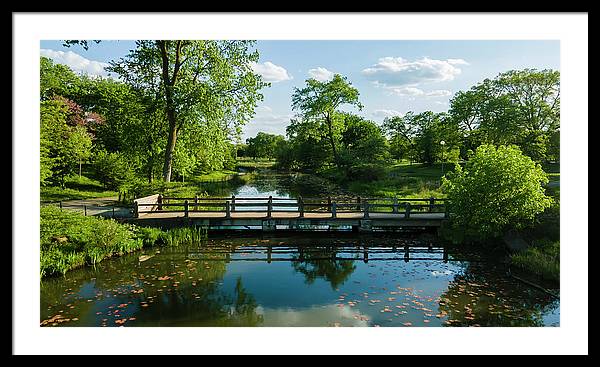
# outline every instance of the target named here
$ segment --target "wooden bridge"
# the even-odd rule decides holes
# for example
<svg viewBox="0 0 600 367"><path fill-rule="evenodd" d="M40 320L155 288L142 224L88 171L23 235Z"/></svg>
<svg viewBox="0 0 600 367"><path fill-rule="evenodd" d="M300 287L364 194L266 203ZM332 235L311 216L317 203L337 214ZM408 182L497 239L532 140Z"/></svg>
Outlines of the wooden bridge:
<svg viewBox="0 0 600 367"><path fill-rule="evenodd" d="M388 231L423 228L439 227L448 216L443 199L431 198L418 199L412 198L403 199L393 198L309 198L245 197L210 198L204 197L182 198L168 197L158 194L134 200L133 223L144 225L159 226L164 228L195 225L206 226L211 229L259 229L264 231L287 230L350 230L363 232L380 231Z"/></svg>

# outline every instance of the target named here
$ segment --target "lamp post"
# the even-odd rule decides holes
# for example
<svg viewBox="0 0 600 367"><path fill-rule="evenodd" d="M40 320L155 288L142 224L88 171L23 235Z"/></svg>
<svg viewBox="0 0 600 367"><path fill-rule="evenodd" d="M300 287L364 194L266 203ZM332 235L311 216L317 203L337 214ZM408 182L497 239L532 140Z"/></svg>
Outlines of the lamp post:
<svg viewBox="0 0 600 367"><path fill-rule="evenodd" d="M444 173L444 151L445 141L443 140L439 142L442 147L442 177Z"/></svg>

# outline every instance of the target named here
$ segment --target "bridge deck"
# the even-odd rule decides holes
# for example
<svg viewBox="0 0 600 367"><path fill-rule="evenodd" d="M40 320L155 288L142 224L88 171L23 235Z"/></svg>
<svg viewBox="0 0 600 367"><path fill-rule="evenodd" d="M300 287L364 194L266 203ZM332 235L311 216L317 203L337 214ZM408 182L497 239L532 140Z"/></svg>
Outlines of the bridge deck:
<svg viewBox="0 0 600 367"><path fill-rule="evenodd" d="M189 211L187 217L197 219L219 219L217 218L227 219L301 219L299 212L272 212L270 218L265 211L257 212L244 211L236 212L231 212L229 218L226 217L226 213L222 212L213 212ZM369 213L369 218L364 218L364 213L360 212L338 212L335 219L330 212L305 212L303 219L328 219L326 220L337 219L406 219L405 213ZM157 211L149 213L140 213L138 218L153 219L163 219L185 217L185 213L181 212ZM410 219L437 219L441 220L444 219L444 213L422 213L414 212L410 214Z"/></svg>

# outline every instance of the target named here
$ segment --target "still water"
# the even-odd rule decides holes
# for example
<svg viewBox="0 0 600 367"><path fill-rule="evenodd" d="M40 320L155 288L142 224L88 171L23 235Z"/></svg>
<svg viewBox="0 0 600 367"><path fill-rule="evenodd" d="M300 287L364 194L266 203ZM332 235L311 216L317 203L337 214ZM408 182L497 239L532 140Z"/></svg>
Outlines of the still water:
<svg viewBox="0 0 600 367"><path fill-rule="evenodd" d="M510 277L504 264L475 250L444 248L431 235L409 234L383 237L325 232L287 237L243 235L229 236L209 234L208 239L188 247L152 249L104 261L95 266L74 270L61 277L41 280L40 324L44 326L347 326L415 327L439 326L559 326L559 299ZM312 193L292 187L286 177L270 177L254 180L235 187L219 187L215 195L294 197Z"/></svg>
<svg viewBox="0 0 600 367"><path fill-rule="evenodd" d="M315 238L212 238L197 246L146 251L103 262L96 266L72 271L65 276L42 281L40 320L43 326L412 326L559 326L559 301L549 295L506 275L505 267L476 253L455 252L415 238L340 237ZM142 255L152 256L144 261L139 261Z"/></svg>

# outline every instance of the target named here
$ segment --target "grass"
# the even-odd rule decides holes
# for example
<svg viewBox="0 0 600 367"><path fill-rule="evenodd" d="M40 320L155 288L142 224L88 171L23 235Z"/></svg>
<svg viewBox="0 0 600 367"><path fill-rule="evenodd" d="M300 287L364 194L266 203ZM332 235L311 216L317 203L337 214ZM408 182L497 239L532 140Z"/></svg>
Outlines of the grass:
<svg viewBox="0 0 600 367"><path fill-rule="evenodd" d="M277 161L273 159L266 159L260 158L254 159L246 157L238 157L236 167L239 170L244 170L251 171L259 169L270 169L275 167Z"/></svg>
<svg viewBox="0 0 600 367"><path fill-rule="evenodd" d="M359 196L382 197L415 198L427 198L431 197L440 198L444 198L445 196L440 187L442 174L442 163L437 163L432 165L418 164L411 164L403 162L383 167L383 175L379 179L369 180L363 180L359 177L351 179L344 178L336 169L330 169L321 173L322 176L327 177L338 182L351 193ZM454 164L450 163L444 163L444 173L454 170Z"/></svg>
<svg viewBox="0 0 600 367"><path fill-rule="evenodd" d="M543 279L559 282L560 276L560 245L559 241L542 240L535 241L533 245L525 250L511 255L510 259L512 265L520 269L536 275Z"/></svg>
<svg viewBox="0 0 600 367"><path fill-rule="evenodd" d="M117 196L118 194L116 191L106 190L100 182L89 177L76 175L67 177L65 181L65 189L57 186L45 186L40 188L40 198L42 202L52 202L70 200Z"/></svg>
<svg viewBox="0 0 600 367"><path fill-rule="evenodd" d="M205 237L206 231L201 228L187 228L164 231L157 228L141 227L129 224L123 224L111 219L87 216L48 205L40 208L40 277L64 274L68 271L86 265L92 265L114 256L119 256L152 246L178 246L187 244L198 243Z"/></svg>

